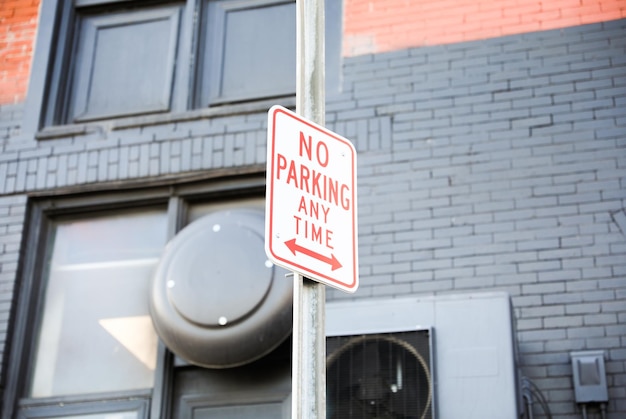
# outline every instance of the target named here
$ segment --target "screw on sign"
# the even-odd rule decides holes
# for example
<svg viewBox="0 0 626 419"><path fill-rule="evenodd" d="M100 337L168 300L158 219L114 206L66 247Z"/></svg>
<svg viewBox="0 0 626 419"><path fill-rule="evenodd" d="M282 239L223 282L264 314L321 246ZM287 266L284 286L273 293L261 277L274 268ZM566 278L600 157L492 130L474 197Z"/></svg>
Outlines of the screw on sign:
<svg viewBox="0 0 626 419"><path fill-rule="evenodd" d="M273 106L268 113L268 134L266 220L265 246L268 257L276 264L323 283L348 292L354 292L358 287L357 220L356 183L356 151L350 141L280 106Z"/></svg>

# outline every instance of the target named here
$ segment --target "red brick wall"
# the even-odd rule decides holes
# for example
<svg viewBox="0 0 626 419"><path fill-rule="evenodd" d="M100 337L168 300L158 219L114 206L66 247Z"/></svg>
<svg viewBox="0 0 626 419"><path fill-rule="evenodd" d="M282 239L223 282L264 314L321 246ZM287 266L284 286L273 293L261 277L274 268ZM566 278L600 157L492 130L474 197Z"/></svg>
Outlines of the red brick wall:
<svg viewBox="0 0 626 419"><path fill-rule="evenodd" d="M344 36L343 55L348 56L387 51L410 47L459 42L520 33L559 28L622 18L626 17L626 0L344 0ZM0 0L0 104L18 103L23 101L26 95L40 0Z"/></svg>
<svg viewBox="0 0 626 419"><path fill-rule="evenodd" d="M26 95L34 42L40 0L0 0L0 104L10 104L22 102Z"/></svg>
<svg viewBox="0 0 626 419"><path fill-rule="evenodd" d="M626 17L626 0L344 0L344 34L343 55L347 56L388 51L412 47L451 43L545 30L618 19Z"/></svg>

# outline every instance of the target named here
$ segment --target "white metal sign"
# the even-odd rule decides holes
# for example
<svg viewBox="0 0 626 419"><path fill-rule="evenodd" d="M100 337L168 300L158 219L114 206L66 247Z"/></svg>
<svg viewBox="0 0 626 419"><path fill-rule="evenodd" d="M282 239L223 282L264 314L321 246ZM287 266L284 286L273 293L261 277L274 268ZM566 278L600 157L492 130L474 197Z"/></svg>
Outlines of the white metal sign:
<svg viewBox="0 0 626 419"><path fill-rule="evenodd" d="M280 106L274 106L269 110L268 119L265 248L267 255L274 263L330 286L353 293L358 287L357 197L356 184L356 150L350 141Z"/></svg>

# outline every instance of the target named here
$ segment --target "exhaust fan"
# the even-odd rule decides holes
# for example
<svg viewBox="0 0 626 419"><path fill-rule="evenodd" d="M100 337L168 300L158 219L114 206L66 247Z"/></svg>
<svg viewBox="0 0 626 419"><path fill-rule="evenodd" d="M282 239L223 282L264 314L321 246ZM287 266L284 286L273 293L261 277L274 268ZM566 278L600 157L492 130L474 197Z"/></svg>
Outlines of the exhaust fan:
<svg viewBox="0 0 626 419"><path fill-rule="evenodd" d="M420 330L407 332L376 334L353 336L327 337L327 418L332 419L349 419L353 418L368 419L390 418L397 419L433 419L433 388L431 362L431 330Z"/></svg>

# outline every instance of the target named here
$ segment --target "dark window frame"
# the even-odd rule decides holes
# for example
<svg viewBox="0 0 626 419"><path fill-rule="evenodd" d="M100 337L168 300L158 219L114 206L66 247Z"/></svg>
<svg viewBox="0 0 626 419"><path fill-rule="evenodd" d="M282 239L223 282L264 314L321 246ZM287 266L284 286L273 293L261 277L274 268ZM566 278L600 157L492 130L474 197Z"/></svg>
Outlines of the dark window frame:
<svg viewBox="0 0 626 419"><path fill-rule="evenodd" d="M136 114L147 114L169 112L174 98L175 91L173 87L176 64L183 57L176 57L183 52L177 48L182 19L180 8L175 3L162 6L153 7L148 10L115 11L107 14L82 14L76 18L77 34L74 47L73 57L66 62L71 66L73 84L68 87L65 95L61 95L61 103L57 104L64 109L61 121L72 121L79 123L91 120L108 119L129 116ZM99 34L110 28L148 25L157 22L166 22L170 24L167 44L163 45L165 60L164 65L155 67L163 68L162 81L160 85L154 83L155 88L148 103L144 104L144 108L134 110L130 109L121 109L121 103L114 105L114 109L90 110L89 106L93 89L96 85L91 84L98 68L95 61L97 55L95 45L102 43ZM120 70L128 73L130 65ZM87 55L93 55L92 59L86 59ZM155 82L148 78L146 82ZM51 121L53 124L60 121ZM125 99L120 102L129 101Z"/></svg>
<svg viewBox="0 0 626 419"><path fill-rule="evenodd" d="M21 135L26 139L44 139L61 135L79 135L86 132L86 125L100 123L104 120L114 122L114 126L132 126L150 122L184 120L197 115L217 116L245 112L257 112L265 110L273 104L294 105L294 95L246 100L240 103L215 103L213 107L201 103L203 99L197 91L203 58L198 56L207 48L201 41L205 27L195 27L196 15L203 15L212 0L157 0L146 2L134 0L77 0L71 1L52 0L41 3L38 30ZM169 110L125 115L101 115L74 122L68 122L70 82L66 74L69 69L67 64L76 53L77 44L76 35L80 31L77 9L93 13L111 8L140 7L160 7L177 4L181 7L179 35ZM330 98L340 92L341 44L343 4L341 0L326 0L326 97ZM271 2L279 0L265 0Z"/></svg>
<svg viewBox="0 0 626 419"><path fill-rule="evenodd" d="M270 83L272 87L262 86L255 92L229 92L223 90L225 80L229 75L229 70L225 68L227 64L227 46L232 45L227 38L229 16L235 15L239 12L248 12L254 10L261 10L275 6L279 7L291 4L293 5L293 23L295 35L295 18L296 14L295 3L291 0L247 0L243 2L235 2L227 0L214 0L202 3L203 7L201 14L201 32L197 54L198 58L195 83L197 95L194 99L194 107L198 108L216 106L232 103L249 102L261 99L295 96L296 82L296 69L295 54L296 40L292 38L294 50L293 78L291 87L274 85ZM255 73L258 69L246 67L245 72ZM278 52L277 56L271 56L275 60L279 58L284 54ZM274 81L281 84L285 81L279 79Z"/></svg>
<svg viewBox="0 0 626 419"><path fill-rule="evenodd" d="M78 415L106 413L125 412L131 411L136 412L138 418L147 418L149 409L149 400L145 394L139 393L136 397L130 398L125 394L126 400L121 400L113 398L108 400L102 398L95 403L81 402L73 403L67 400L61 400L56 402L56 406L44 405L40 407L35 404L23 406L20 412L20 418L30 419L41 418L47 418L65 415ZM94 409L94 404L98 405L97 409Z"/></svg>
<svg viewBox="0 0 626 419"><path fill-rule="evenodd" d="M181 112L187 109L185 95L190 86L185 86L189 75L189 65L182 64L190 61L193 14L200 0L160 1L156 0L145 2L130 0L84 0L68 1L54 0L41 7L40 26L52 40L42 39L44 34L37 36L37 48L41 43L46 50L34 55L31 82L40 88L29 93L26 111L25 125L28 129L32 123L36 124L33 128L35 133L43 128L63 126L75 126L86 122L115 119L157 113ZM117 19L124 20L123 12L137 13L141 12L154 13L160 9L174 8L177 4L181 10L177 25L178 36L173 58L172 78L169 82L169 91L167 102L158 107L141 111L122 113L111 112L98 114L77 115L74 121L70 120L75 112L76 102L83 103L88 92L84 87L85 81L92 74L79 74L77 67L81 67L81 26L90 19L110 19L117 15ZM87 65L91 73L94 70ZM81 89L81 93L73 92ZM33 103L33 110L29 102Z"/></svg>
<svg viewBox="0 0 626 419"><path fill-rule="evenodd" d="M172 354L159 339L157 351L157 365L152 389L83 395L40 398L30 398L26 397L36 347L35 343L45 291L44 282L45 258L51 242L51 225L55 220L92 213L122 211L134 209L162 207L167 213L167 238L171 238L183 227L187 219L189 206L198 203L218 203L252 197L263 198L265 189L265 176L261 173L254 172L239 175L186 183L182 181L163 186L150 186L149 182L114 191L104 187L99 191L84 193L76 192L61 196L54 195L33 197L29 200L26 218L28 227L25 232L22 248L26 249L17 282L9 332L9 338L5 354L6 368L0 415L0 419L48 417L65 414L96 414L102 412L120 411L136 409L142 418L156 418L170 417L171 397L175 360Z"/></svg>

